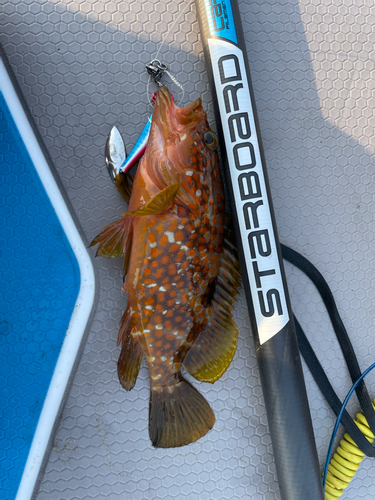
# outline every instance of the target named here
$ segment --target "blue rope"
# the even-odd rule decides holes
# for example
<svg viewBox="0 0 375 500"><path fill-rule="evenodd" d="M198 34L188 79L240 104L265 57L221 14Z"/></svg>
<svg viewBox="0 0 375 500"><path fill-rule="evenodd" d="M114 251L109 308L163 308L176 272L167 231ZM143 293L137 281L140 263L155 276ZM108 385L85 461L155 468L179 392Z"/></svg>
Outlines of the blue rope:
<svg viewBox="0 0 375 500"><path fill-rule="evenodd" d="M336 421L328 449L323 474L323 489L325 490L328 469L333 445L341 419L347 404L351 396L356 388L362 380L369 372L375 368L375 362L370 367L366 369L354 384L348 393L343 403L340 411L337 417Z"/></svg>

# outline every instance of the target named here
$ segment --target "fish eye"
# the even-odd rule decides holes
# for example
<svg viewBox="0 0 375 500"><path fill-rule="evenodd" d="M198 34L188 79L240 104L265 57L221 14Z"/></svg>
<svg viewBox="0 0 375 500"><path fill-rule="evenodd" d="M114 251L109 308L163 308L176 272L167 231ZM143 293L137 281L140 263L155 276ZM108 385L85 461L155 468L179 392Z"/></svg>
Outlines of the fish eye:
<svg viewBox="0 0 375 500"><path fill-rule="evenodd" d="M204 139L205 143L210 150L213 151L217 149L218 143L217 137L215 133L210 130L209 130L204 133Z"/></svg>

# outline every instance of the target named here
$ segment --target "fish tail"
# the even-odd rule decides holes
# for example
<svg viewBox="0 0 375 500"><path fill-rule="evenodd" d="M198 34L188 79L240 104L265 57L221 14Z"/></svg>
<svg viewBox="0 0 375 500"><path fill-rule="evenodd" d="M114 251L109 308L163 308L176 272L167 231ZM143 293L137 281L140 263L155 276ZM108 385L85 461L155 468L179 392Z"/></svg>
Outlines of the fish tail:
<svg viewBox="0 0 375 500"><path fill-rule="evenodd" d="M166 386L151 387L149 415L149 434L153 447L167 448L180 447L196 441L207 433L213 426L215 422L215 416L210 406L203 396L185 379L179 374L177 380L178 381Z"/></svg>

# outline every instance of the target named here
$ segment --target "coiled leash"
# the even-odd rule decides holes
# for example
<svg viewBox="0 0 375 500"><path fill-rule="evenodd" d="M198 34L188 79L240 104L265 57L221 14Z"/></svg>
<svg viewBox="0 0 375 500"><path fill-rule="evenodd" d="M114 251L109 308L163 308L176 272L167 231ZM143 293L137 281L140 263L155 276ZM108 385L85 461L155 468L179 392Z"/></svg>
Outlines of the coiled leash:
<svg viewBox="0 0 375 500"><path fill-rule="evenodd" d="M327 283L319 271L308 260L298 253L285 245L281 245L282 255L284 259L304 272L316 287L325 305L349 371L352 381L356 385L355 390L363 413L358 413L354 422L337 396L311 346L301 326L295 316L294 317L299 347L301 353L309 369L325 398L338 418L331 441L327 458L329 458L333 440L340 420L347 431L328 466L327 462L324 475L326 500L337 500L353 478L364 456L375 457L375 449L372 444L375 438L375 410L362 377L375 367L374 364L362 375L357 358L347 332L338 312L333 295ZM345 405L353 391L351 390L346 399Z"/></svg>

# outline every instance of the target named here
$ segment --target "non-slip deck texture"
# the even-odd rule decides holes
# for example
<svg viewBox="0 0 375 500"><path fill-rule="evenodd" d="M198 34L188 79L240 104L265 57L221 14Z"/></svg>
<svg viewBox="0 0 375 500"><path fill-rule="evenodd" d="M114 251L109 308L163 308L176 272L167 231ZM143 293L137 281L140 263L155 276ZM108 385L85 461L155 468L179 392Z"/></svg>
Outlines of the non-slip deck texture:
<svg viewBox="0 0 375 500"><path fill-rule="evenodd" d="M366 0L239 0L258 112L281 242L304 254L320 269L330 285L353 343L363 370L374 361L375 273L374 246L375 97L374 4ZM201 96L207 109L212 110L194 5L186 2L166 0L103 1L3 0L0 6L0 37L30 108L88 239L125 211L125 205L110 180L104 162L104 145L111 126L117 124L129 148L135 143L150 113L146 97L147 76L143 67L156 53L157 45L185 7L161 51L161 56L185 89L183 104ZM211 433L193 445L175 450L151 449L147 430L149 385L147 368L143 366L136 386L130 394L121 389L116 374L118 324L126 303L122 293L121 262L98 257L95 262L99 270L100 295L97 313L68 399L37 499L94 500L166 500L279 499L279 494L247 310L242 295L234 313L240 332L238 350L229 371L214 385L196 384L215 410L217 421ZM298 271L286 266L293 307L338 394L343 398L351 384L327 315L314 287ZM334 421L332 414L306 369L306 379L320 461L324 459ZM349 499L370 498L375 495L374 463L366 458L345 496ZM369 393L375 398L375 374L368 377ZM179 88L171 85L178 102ZM352 412L358 408L354 398Z"/></svg>

